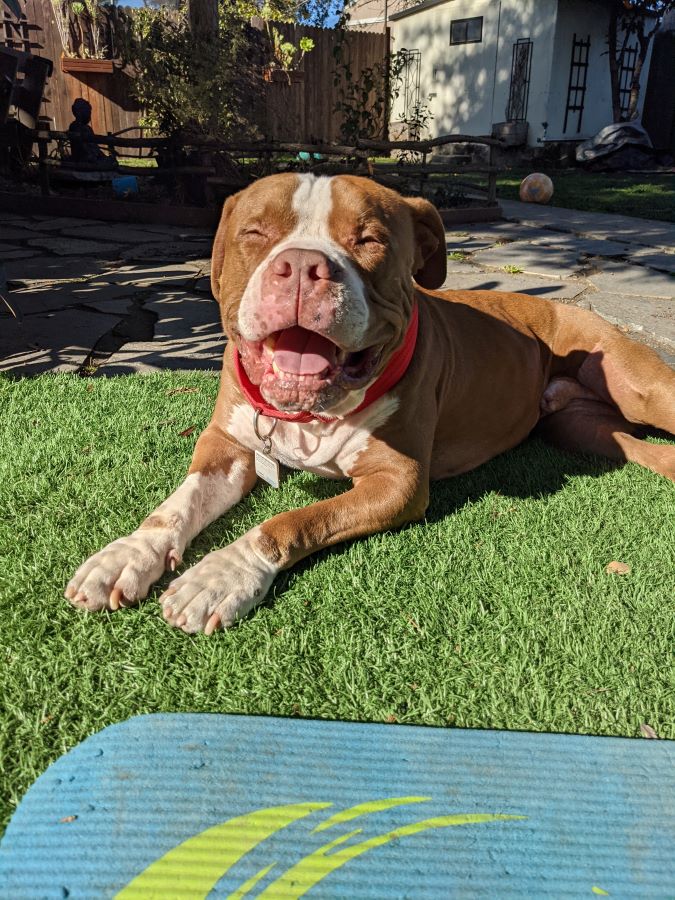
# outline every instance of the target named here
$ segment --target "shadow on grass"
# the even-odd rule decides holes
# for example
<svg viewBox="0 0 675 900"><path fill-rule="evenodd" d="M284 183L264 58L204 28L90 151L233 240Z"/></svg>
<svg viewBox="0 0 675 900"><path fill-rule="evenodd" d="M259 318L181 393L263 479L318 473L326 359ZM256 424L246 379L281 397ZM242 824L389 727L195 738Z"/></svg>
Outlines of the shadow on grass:
<svg viewBox="0 0 675 900"><path fill-rule="evenodd" d="M442 521L451 517L468 504L478 502L491 493L518 499L543 498L562 490L570 478L576 476L599 476L621 465L606 458L590 455L569 453L551 447L536 437L531 437L517 447L465 474L432 483L429 506L424 520L403 526L402 531ZM202 532L186 552L185 567L192 565L214 546L225 546L227 533L240 518L250 519L254 499L264 487L258 487L237 506ZM350 542L343 542L312 554L289 570L279 574L270 593L262 606L272 606L277 595L283 593L292 575L301 573L315 561L343 551ZM299 488L307 495L309 503L336 496L350 489L350 481L335 481L318 477L304 481ZM174 576L165 575L158 587L163 591Z"/></svg>

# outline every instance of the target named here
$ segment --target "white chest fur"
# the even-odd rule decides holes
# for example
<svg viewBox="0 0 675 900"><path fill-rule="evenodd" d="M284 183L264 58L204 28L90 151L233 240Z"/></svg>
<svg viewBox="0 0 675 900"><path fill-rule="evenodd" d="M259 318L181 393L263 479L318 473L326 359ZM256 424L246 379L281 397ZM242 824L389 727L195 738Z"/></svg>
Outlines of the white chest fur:
<svg viewBox="0 0 675 900"><path fill-rule="evenodd" d="M349 477L358 456L364 450L373 431L385 423L398 406L398 400L390 395L385 395L367 408L346 418L328 422L316 421L309 424L278 420L272 435L272 454L282 465L334 478ZM254 431L254 410L247 404L240 404L234 407L226 430L244 446L253 451L261 449L261 443ZM266 434L272 424L272 419L260 416L260 432Z"/></svg>

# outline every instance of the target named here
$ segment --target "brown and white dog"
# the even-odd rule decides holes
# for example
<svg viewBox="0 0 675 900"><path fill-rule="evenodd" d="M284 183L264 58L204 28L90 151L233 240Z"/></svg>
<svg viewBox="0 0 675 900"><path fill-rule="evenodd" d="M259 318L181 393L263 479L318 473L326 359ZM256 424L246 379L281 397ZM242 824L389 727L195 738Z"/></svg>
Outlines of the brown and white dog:
<svg viewBox="0 0 675 900"><path fill-rule="evenodd" d="M211 422L198 440L187 479L133 533L114 542L84 562L68 585L65 597L86 610L115 609L137 603L166 569L175 570L192 538L252 489L259 473L273 481L277 463L354 483L340 496L276 515L224 548L211 553L171 583L161 599L166 620L186 632L211 631L233 623L264 599L277 573L320 548L420 519L428 506L430 481L465 472L521 442L537 426L544 437L561 446L633 461L675 481L675 446L646 443L633 435L642 424L675 433L675 373L649 349L631 341L595 314L526 295L492 292L436 291L447 274L444 227L434 207L424 199L405 198L364 178L287 174L263 179L226 201L213 247L212 284L228 339L219 394Z"/></svg>

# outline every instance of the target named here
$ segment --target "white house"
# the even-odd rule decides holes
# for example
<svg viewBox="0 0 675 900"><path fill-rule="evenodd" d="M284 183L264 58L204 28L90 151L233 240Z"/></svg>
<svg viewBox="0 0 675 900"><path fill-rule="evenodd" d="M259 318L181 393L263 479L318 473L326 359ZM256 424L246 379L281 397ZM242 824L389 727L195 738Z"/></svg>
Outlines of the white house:
<svg viewBox="0 0 675 900"><path fill-rule="evenodd" d="M581 140L592 136L612 121L611 93L607 49L609 10L607 0L426 0L390 16L393 50L405 49L409 54L404 87L394 106L392 121L405 119L416 102L427 103L433 116L428 128L431 136L450 133L491 134L493 124L508 121L528 122L527 143L536 147L550 141ZM632 37L622 67L622 105L627 107L636 40ZM649 57L641 74L642 87L647 83Z"/></svg>

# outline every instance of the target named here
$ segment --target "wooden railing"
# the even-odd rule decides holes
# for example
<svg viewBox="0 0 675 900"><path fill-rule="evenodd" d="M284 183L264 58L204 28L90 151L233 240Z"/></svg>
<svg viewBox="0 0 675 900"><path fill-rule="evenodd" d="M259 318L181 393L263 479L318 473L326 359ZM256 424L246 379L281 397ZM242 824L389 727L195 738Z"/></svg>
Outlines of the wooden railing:
<svg viewBox="0 0 675 900"><path fill-rule="evenodd" d="M161 165L148 167L118 165L110 174L132 174L139 177L164 176L202 176L207 185L242 187L251 180L247 175L253 159L258 160L260 174L269 174L283 167L279 158L305 153L323 158L312 166L318 172L337 164L325 162L337 158L343 161L344 170L373 176L419 177L421 194L429 176L447 174L479 173L486 176L487 205L496 205L496 179L501 169L496 165L495 152L504 143L494 137L467 135L446 135L423 141L389 141L359 140L352 144L277 142L232 142L197 136L179 140L162 137L130 137L94 134L88 140L115 153L133 150L144 152L147 159L161 159ZM37 145L38 172L42 194L47 196L51 192L50 170L64 164L63 148L71 143L72 135L66 132L37 129L28 133ZM426 161L435 149L452 144L482 145L488 147L488 163L475 165L454 161L452 156L440 161ZM416 154L417 160L400 164L378 162L376 157L397 151ZM241 184L236 177L219 175L215 159L219 154L226 157L232 170L241 172ZM201 156L212 156L214 163L180 162L180 157L191 151L200 151ZM70 163L69 171L102 171L99 166L81 163ZM246 157L246 164L237 166L236 159Z"/></svg>

